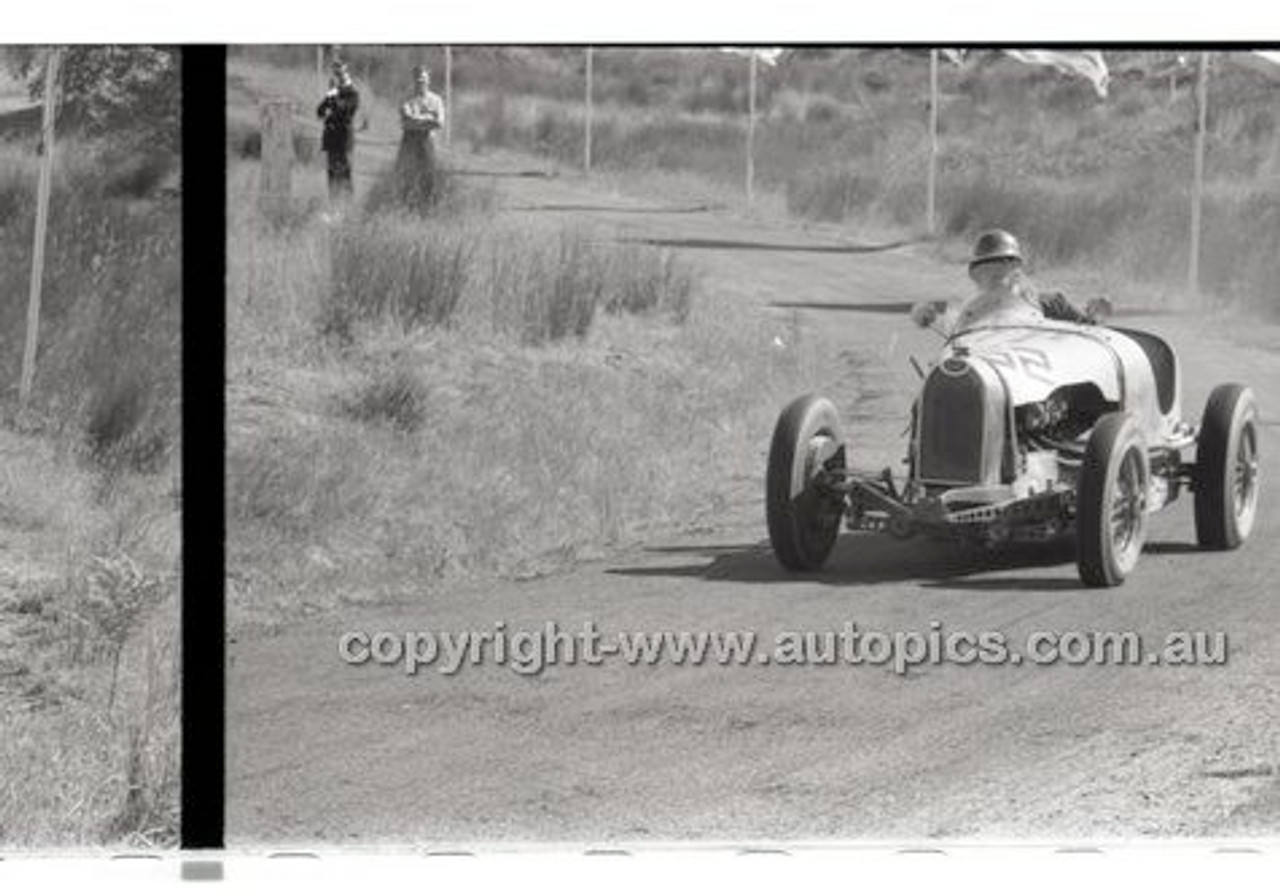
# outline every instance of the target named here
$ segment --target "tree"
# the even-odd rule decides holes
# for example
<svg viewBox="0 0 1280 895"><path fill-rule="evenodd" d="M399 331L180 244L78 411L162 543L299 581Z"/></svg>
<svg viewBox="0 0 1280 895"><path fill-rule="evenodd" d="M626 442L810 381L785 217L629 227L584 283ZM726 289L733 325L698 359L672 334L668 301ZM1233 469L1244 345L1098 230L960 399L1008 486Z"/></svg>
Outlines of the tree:
<svg viewBox="0 0 1280 895"><path fill-rule="evenodd" d="M64 127L76 128L97 136L108 135L117 140L154 146L159 145L176 152L180 147L181 94L180 56L176 48L149 46L77 46L66 47L60 69L60 117ZM33 47L12 47L5 51L5 64L15 76L26 79L31 99L43 100L45 49Z"/></svg>

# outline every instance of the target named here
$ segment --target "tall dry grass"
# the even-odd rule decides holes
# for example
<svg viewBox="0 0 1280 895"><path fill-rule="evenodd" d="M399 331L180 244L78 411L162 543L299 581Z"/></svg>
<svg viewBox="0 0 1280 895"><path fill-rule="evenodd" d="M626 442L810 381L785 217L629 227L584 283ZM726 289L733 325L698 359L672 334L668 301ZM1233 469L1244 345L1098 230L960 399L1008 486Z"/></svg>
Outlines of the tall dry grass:
<svg viewBox="0 0 1280 895"><path fill-rule="evenodd" d="M7 550L0 552L0 632L10 645L0 683L0 841L11 847L123 845L152 848L176 845L178 830L178 499L180 284L180 213L174 184L178 159L162 154L125 154L111 144L66 140L58 144L47 245L38 362L31 411L10 430L25 327L37 160L30 146L0 143L0 268L10 275L0 280L0 417L0 528Z"/></svg>
<svg viewBox="0 0 1280 895"><path fill-rule="evenodd" d="M511 336L531 345L587 336L598 314L660 314L679 321L688 316L697 278L687 263L668 252L645 246L617 246L588 231L573 228L532 233L517 225L484 218L469 221L430 219L399 213L353 219L335 228L330 242L331 270L328 314L348 320L391 320L403 328L462 325L471 330Z"/></svg>
<svg viewBox="0 0 1280 895"><path fill-rule="evenodd" d="M180 212L177 199L160 189L177 164L170 156L138 157L116 155L108 145L70 143L59 147L50 208L40 318L40 354L34 386L37 412L64 438L105 466L154 471L163 466L179 440L180 316L181 301ZM35 210L36 158L26 150L0 147L0 268L14 273L0 283L0 377L5 384L0 401L13 401L21 363Z"/></svg>
<svg viewBox="0 0 1280 895"><path fill-rule="evenodd" d="M0 562L0 582L7 597L0 600L0 629L11 643L0 687L0 769L0 836L9 848L128 846L148 849L177 845L180 736L177 579L179 510L168 492L168 479L129 475L116 484L108 501L100 498L98 473L91 467L71 462L49 438L0 432L0 527L24 563L17 567Z"/></svg>
<svg viewBox="0 0 1280 895"><path fill-rule="evenodd" d="M298 612L300 603L377 600L407 588L428 592L442 582L471 576L537 574L658 530L700 525L756 489L763 444L778 406L810 376L815 359L775 347L771 325L730 312L684 259L646 246L616 244L589 230L523 227L482 210L447 218L354 213L337 226L315 219L283 231L263 219L253 199L254 167L233 168L229 239L230 433L227 467L232 613L237 620ZM352 312L345 339L325 337L335 304Z"/></svg>

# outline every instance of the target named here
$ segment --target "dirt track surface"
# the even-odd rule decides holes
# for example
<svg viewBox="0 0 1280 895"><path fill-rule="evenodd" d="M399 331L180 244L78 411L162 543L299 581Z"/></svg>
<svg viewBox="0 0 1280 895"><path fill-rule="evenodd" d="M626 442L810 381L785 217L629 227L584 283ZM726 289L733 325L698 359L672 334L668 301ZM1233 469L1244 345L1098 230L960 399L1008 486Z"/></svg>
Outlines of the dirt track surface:
<svg viewBox="0 0 1280 895"><path fill-rule="evenodd" d="M1276 596L1280 456L1272 446L1274 396L1280 393L1280 329L1173 316L1132 317L1123 324L1155 328L1179 348L1184 366L1184 413L1197 421L1210 387L1232 379L1252 384L1263 407L1263 508L1252 540L1238 553L1196 552L1189 495L1153 519L1148 548L1133 578L1121 590L1082 589L1069 551L1022 550L998 556L938 544L845 534L825 572L801 578L781 573L767 549L761 488L697 539L677 535L556 577L407 594L399 606L357 607L275 633L235 631L228 649L228 841L238 844L411 842L442 847L500 839L604 843L685 838L758 842L839 838L1089 838L1274 835L1280 827L1280 601ZM931 357L937 339L911 329L901 306L918 299L963 295L962 273L909 246L871 251L797 229L647 201L597 196L574 179L506 178L501 185L517 214L564 215L618 227L618 238L653 241L696 254L710 287L738 297L745 312L777 315L780 333L820 331L875 359L868 380L879 396L861 403L849 434L858 463L896 466L904 417L916 381L906 356ZM1228 632L1231 658L1221 668L924 665L904 675L871 666L554 667L532 677L490 664L447 676L427 667L411 678L395 667L349 667L337 655L342 631L477 630L540 630L550 620L573 632L589 619L603 631L753 630L769 640L779 631L838 630L849 620L865 631L1002 630L1015 642L1029 631L1135 631L1152 640L1181 629ZM846 411L854 396L832 395ZM761 476L768 434L761 432Z"/></svg>

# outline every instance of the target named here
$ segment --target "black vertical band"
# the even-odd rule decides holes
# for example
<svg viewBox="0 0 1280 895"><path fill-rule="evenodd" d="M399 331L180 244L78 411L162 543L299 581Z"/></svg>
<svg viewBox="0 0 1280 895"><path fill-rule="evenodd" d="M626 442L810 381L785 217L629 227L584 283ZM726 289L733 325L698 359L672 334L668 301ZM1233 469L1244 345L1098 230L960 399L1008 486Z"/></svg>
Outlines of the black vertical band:
<svg viewBox="0 0 1280 895"><path fill-rule="evenodd" d="M216 849L224 846L225 697L224 504L223 500L225 327L225 48L220 46L187 46L182 49L182 210L183 310L182 333L183 509L181 846L185 849Z"/></svg>

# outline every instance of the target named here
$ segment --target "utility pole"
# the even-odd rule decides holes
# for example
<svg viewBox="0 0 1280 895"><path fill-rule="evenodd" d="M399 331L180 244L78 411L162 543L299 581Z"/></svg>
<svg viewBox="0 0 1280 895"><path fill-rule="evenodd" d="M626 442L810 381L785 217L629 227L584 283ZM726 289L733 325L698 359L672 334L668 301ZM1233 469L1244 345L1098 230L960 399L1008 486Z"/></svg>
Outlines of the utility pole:
<svg viewBox="0 0 1280 895"><path fill-rule="evenodd" d="M929 141L929 159L927 177L926 231L931 235L936 232L936 169L938 150L938 49L931 49L930 55Z"/></svg>
<svg viewBox="0 0 1280 895"><path fill-rule="evenodd" d="M754 141L756 110L756 97L758 60L756 52L752 51L749 56L748 122L746 156L746 192L748 205L752 204L754 200Z"/></svg>
<svg viewBox="0 0 1280 895"><path fill-rule="evenodd" d="M32 266L25 341L19 392L19 411L27 410L33 384L37 351L43 270L54 154L56 103L59 65L62 51L59 47L49 51L46 67L42 129L42 154L39 172Z"/></svg>
<svg viewBox="0 0 1280 895"><path fill-rule="evenodd" d="M590 176L592 157L593 101L593 47L589 45L586 49L585 66L585 106L583 163L584 175Z"/></svg>
<svg viewBox="0 0 1280 895"><path fill-rule="evenodd" d="M1192 296L1199 295L1199 265L1201 238L1204 165L1207 119L1207 89L1209 58L1209 52L1200 52L1196 94L1197 104L1197 124L1194 159L1194 173L1191 215L1190 250L1188 273L1188 290Z"/></svg>

